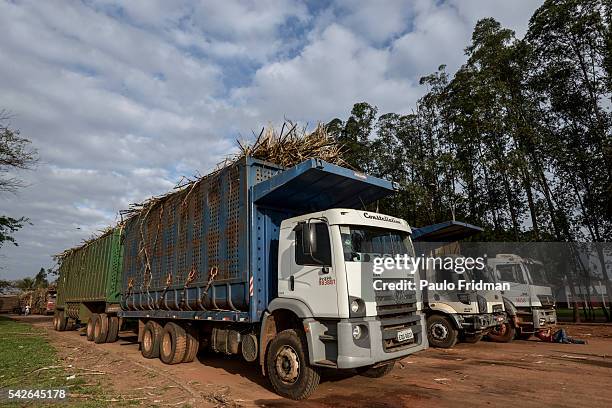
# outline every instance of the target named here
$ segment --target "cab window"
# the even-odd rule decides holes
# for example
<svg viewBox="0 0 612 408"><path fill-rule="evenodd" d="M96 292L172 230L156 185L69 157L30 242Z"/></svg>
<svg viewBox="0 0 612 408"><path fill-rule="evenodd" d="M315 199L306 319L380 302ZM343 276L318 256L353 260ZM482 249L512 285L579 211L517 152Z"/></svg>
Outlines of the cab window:
<svg viewBox="0 0 612 408"><path fill-rule="evenodd" d="M323 223L314 223L317 245L317 250L312 255L307 253L309 248L304 248L303 239L304 230L297 231L295 235L295 261L297 265L322 266L331 266L331 248L329 234L327 225Z"/></svg>
<svg viewBox="0 0 612 408"><path fill-rule="evenodd" d="M498 272L501 281L510 282L514 282L523 284L526 283L521 269L518 264L506 264L504 265L497 265L496 268Z"/></svg>

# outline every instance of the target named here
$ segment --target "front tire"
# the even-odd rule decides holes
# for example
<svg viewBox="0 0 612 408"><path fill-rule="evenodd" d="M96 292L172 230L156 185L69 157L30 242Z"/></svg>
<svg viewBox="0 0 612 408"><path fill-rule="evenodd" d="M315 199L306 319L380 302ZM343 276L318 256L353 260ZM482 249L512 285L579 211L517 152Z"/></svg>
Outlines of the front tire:
<svg viewBox="0 0 612 408"><path fill-rule="evenodd" d="M458 332L454 327L451 321L446 317L438 315L432 315L427 318L427 330L428 340L431 346L439 348L452 348L457 342L458 336Z"/></svg>
<svg viewBox="0 0 612 408"><path fill-rule="evenodd" d="M387 364L375 368L369 367L361 367L357 369L358 374L365 377L374 378L381 378L385 376L391 372L394 367L395 363L394 362Z"/></svg>
<svg viewBox="0 0 612 408"><path fill-rule="evenodd" d="M276 392L281 396L295 400L301 400L307 398L314 392L320 381L320 373L314 368L309 365L306 351L307 347L303 338L295 329L289 329L278 333L270 343L266 357L266 369L271 384Z"/></svg>
<svg viewBox="0 0 612 408"><path fill-rule="evenodd" d="M502 343L509 343L514 339L516 330L513 324L509 323L505 323L501 325L494 327L487 335L487 337L490 341Z"/></svg>

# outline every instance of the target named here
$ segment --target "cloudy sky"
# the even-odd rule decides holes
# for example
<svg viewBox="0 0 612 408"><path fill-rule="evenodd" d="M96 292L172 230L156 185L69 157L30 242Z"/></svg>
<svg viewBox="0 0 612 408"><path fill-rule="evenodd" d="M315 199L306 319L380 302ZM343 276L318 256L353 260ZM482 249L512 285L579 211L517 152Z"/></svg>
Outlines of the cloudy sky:
<svg viewBox="0 0 612 408"><path fill-rule="evenodd" d="M492 16L521 36L539 1L475 0L298 2L290 0L246 2L218 1L41 1L0 0L0 108L12 112L11 126L20 130L38 150L41 162L35 170L18 174L29 184L16 195L0 193L0 214L29 217L32 223L16 234L20 246L4 245L0 251L0 279L13 279L34 275L39 268L53 266L50 255L74 245L117 218L117 212L128 204L171 189L182 175L204 174L235 148L235 139L247 137L268 123L279 123L285 118L311 124L347 117L353 102L367 101L378 106L381 112L408 112L423 92L417 80L444 62L452 73L464 61L463 52L477 19Z"/></svg>

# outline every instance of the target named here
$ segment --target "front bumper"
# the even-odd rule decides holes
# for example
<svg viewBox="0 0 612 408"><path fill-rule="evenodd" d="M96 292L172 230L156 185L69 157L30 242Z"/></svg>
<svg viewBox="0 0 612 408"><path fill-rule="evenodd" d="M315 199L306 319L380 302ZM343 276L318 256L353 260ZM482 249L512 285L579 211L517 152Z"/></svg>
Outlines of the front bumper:
<svg viewBox="0 0 612 408"><path fill-rule="evenodd" d="M452 315L458 327L463 330L469 333L479 333L500 325L508 321L506 313L490 313L486 314L460 314Z"/></svg>
<svg viewBox="0 0 612 408"><path fill-rule="evenodd" d="M425 324L424 316L417 315L419 319L411 326L415 340L396 343L391 351L385 344L385 340L396 334L382 326L381 321L374 317L367 317L359 319L342 319L337 324L337 355L336 364L338 369L347 369L373 365L386 361L397 360L424 349L428 346L424 328ZM353 339L352 333L354 325L360 325L365 328L367 335L358 340Z"/></svg>

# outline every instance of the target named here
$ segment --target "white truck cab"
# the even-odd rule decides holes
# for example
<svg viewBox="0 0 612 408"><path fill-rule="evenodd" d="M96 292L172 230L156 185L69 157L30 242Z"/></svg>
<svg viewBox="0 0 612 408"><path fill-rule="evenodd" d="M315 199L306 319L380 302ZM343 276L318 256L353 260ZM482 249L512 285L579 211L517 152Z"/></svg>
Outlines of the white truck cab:
<svg viewBox="0 0 612 408"><path fill-rule="evenodd" d="M404 270L387 271L380 276L374 273L374 258L404 254L413 255L414 251L410 237L411 230L406 221L393 217L368 211L349 209L331 209L282 220L278 244L278 297L270 303L269 309L282 308L301 311L307 339L310 364L314 366L332 366L340 369L381 367L427 347L427 342L423 334L423 317L418 310L417 290L374 290L374 279L405 281L414 279L414 275Z"/></svg>
<svg viewBox="0 0 612 408"><path fill-rule="evenodd" d="M548 284L541 262L529 258L525 258L512 254L498 254L493 258L489 258L487 264L490 272L495 282L510 284L510 290L503 292L506 309L512 318L516 332L516 336L522 339L527 339L535 333L555 326L557 322L554 299L551 288Z"/></svg>

